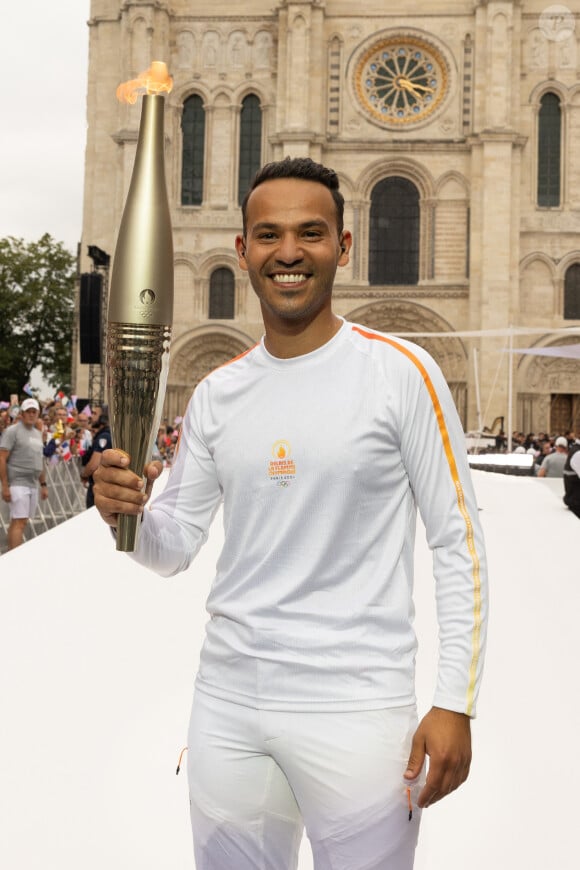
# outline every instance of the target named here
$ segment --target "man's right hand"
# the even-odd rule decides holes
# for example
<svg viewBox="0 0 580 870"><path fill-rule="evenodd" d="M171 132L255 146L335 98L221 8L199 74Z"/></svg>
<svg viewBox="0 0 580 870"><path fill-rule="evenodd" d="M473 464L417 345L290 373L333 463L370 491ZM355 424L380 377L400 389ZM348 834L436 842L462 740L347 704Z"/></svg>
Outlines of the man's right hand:
<svg viewBox="0 0 580 870"><path fill-rule="evenodd" d="M158 460L150 463L144 468L144 479L129 469L130 458L126 452L116 449L109 449L102 452L100 465L94 472L94 493L95 505L104 521L113 527L117 526L119 514L138 515L142 513L145 505L149 499L154 481L161 475L162 465Z"/></svg>

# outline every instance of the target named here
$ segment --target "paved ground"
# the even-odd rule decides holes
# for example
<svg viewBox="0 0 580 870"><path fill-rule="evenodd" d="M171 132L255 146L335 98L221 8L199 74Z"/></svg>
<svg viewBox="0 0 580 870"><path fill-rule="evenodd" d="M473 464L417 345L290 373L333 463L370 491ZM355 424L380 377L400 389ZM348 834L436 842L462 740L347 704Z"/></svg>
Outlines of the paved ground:
<svg viewBox="0 0 580 870"><path fill-rule="evenodd" d="M0 559L0 772L0 863L11 870L103 870L193 870L186 777L174 773L186 737L194 674L207 615L203 607L221 544L220 517L192 569L175 579L162 580L115 551L109 532L92 508ZM415 870L577 870L577 784L580 779L580 757L574 748L580 731L580 698L577 669L577 625L580 608L577 545L580 524L562 505L560 488L547 481L478 472L473 473L487 543L491 576L491 615L486 672L474 732L474 760L470 779L460 790L424 813ZM417 629L421 642L416 673L420 712L430 707L437 656L430 554L420 535L415 550ZM305 840L299 870L312 870L310 851Z"/></svg>

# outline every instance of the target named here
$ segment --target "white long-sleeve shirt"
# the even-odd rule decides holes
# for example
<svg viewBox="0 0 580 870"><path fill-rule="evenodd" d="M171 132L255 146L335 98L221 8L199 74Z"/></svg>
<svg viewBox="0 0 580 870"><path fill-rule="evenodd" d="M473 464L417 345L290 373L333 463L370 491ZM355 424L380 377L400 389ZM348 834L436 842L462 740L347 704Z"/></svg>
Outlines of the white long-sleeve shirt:
<svg viewBox="0 0 580 870"><path fill-rule="evenodd" d="M413 560L416 506L422 515L433 557L440 639L440 657L434 705L473 716L482 668L487 603L484 549L462 431L453 401L439 368L425 351L411 343L345 322L329 343L308 354L284 360L269 355L263 342L208 376L196 389L185 414L179 450L166 488L145 513L136 559L167 577L187 568L207 536L210 523L223 500L225 541L207 603L209 618L196 687L219 698L265 709L344 711L408 705L414 702Z"/></svg>

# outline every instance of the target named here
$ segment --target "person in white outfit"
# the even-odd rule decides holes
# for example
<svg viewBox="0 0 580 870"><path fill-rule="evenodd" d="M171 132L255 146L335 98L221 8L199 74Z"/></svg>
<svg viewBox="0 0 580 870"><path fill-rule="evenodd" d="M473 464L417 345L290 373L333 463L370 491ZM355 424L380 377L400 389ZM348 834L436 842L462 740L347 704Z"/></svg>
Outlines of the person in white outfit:
<svg viewBox="0 0 580 870"><path fill-rule="evenodd" d="M137 561L168 577L188 568L203 543L219 506L223 505L225 541L207 603L210 618L201 655L189 731L188 773L197 870L289 870L296 867L303 827L311 841L315 870L411 870L422 810L456 789L467 778L471 757L470 727L482 675L487 599L484 546L462 432L451 394L437 365L421 347L344 320L332 311L332 292L336 269L347 265L353 238L343 226L343 202L336 173L306 158L288 159L262 168L243 204L243 232L235 239L240 268L248 274L261 306L266 334L257 345L209 375L196 388L185 415L178 452L165 490L144 510L159 463L146 466L147 492L120 450L106 451L95 477L95 506L113 528L120 512L143 515ZM418 724L414 686L413 557L416 508L421 512L433 556L440 635L438 680L432 708Z"/></svg>

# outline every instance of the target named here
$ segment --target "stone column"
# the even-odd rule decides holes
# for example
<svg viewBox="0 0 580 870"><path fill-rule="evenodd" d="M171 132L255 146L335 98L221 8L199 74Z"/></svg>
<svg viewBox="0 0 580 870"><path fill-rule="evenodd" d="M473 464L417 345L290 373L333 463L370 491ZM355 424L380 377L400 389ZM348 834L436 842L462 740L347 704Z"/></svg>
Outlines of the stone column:
<svg viewBox="0 0 580 870"><path fill-rule="evenodd" d="M231 183L232 167L232 128L233 118L231 105L227 97L223 95L217 98L209 113L205 112L208 125L206 133L206 139L212 146L206 150L208 163L207 170L209 203L210 208L227 209L231 203L232 197Z"/></svg>
<svg viewBox="0 0 580 870"><path fill-rule="evenodd" d="M278 103L278 134L276 144L282 145L280 149L283 155L290 154L294 156L311 156L315 159L320 159L320 149L325 113L325 80L324 6L321 0L295 0L285 4L279 11L279 32L278 36L279 54Z"/></svg>
<svg viewBox="0 0 580 870"><path fill-rule="evenodd" d="M518 134L519 120L516 95L518 90L520 6L519 0L479 0L476 11L475 54L474 135L472 139L472 166L470 250L470 316L472 328L486 330L506 330L517 323L519 314L517 304L519 289L519 150L523 141ZM479 369L482 411L489 410L483 424L490 426L496 417L504 416L507 427L509 396L509 356L502 351L508 344L507 336L483 337L475 345L479 350ZM470 371L468 426L474 427L477 421L473 375ZM513 403L513 427L518 425L515 417L516 399L514 388Z"/></svg>

